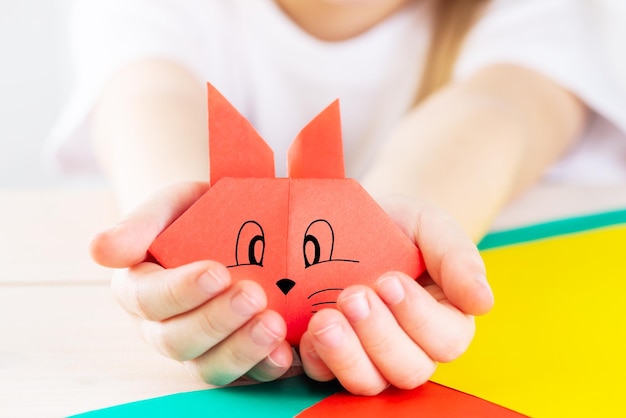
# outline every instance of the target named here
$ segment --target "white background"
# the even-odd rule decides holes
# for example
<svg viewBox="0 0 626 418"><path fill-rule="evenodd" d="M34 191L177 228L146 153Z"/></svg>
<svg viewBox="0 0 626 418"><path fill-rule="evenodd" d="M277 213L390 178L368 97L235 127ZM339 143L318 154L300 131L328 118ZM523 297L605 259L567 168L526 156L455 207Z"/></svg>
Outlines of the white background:
<svg viewBox="0 0 626 418"><path fill-rule="evenodd" d="M15 186L45 186L59 184L60 180L46 171L41 162L41 147L43 141L66 99L71 81L65 30L70 0L0 0L0 187Z"/></svg>
<svg viewBox="0 0 626 418"><path fill-rule="evenodd" d="M71 75L66 34L66 26L70 0L0 0L0 187L37 187L69 184L67 180L45 169L41 157L41 146L68 95L71 84ZM626 86L626 0L587 0L601 6L607 49L614 67Z"/></svg>

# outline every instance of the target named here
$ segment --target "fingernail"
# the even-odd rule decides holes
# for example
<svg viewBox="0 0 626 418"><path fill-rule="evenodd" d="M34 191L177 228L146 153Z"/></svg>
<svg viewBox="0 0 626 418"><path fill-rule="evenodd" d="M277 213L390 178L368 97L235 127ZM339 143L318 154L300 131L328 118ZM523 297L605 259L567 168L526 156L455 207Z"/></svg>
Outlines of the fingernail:
<svg viewBox="0 0 626 418"><path fill-rule="evenodd" d="M339 346L342 342L346 334L339 323L333 323L318 331L314 334L320 343L325 346L329 348L333 348Z"/></svg>
<svg viewBox="0 0 626 418"><path fill-rule="evenodd" d="M233 297L230 304L233 310L240 315L245 316L249 316L259 311L260 310L260 306L253 298L243 291L241 291L236 294Z"/></svg>
<svg viewBox="0 0 626 418"><path fill-rule="evenodd" d="M405 297L405 291L402 285L397 277L393 276L385 276L377 281L376 286L379 295L387 305L394 305L399 303L403 301Z"/></svg>
<svg viewBox="0 0 626 418"><path fill-rule="evenodd" d="M270 365L275 368L280 369L284 369L290 366L289 359L284 356L277 356L280 358L276 359L274 355L277 352L273 352L267 356L267 360Z"/></svg>
<svg viewBox="0 0 626 418"><path fill-rule="evenodd" d="M488 281L485 274L483 273L479 273L475 275L475 279L479 282L484 284L488 284Z"/></svg>
<svg viewBox="0 0 626 418"><path fill-rule="evenodd" d="M254 343L260 346L267 347L275 343L279 338L279 336L269 329L262 321L258 321L258 323L253 326L251 330L250 337Z"/></svg>
<svg viewBox="0 0 626 418"><path fill-rule="evenodd" d="M311 359L315 360L319 360L320 358L318 354L314 348L312 348L306 352Z"/></svg>
<svg viewBox="0 0 626 418"><path fill-rule="evenodd" d="M209 295L213 295L218 293L224 290L227 286L227 281L211 270L208 270L198 277L198 284L205 293Z"/></svg>
<svg viewBox="0 0 626 418"><path fill-rule="evenodd" d="M370 313L370 307L365 294L366 293L360 292L349 295L345 298L341 299L339 303L342 311L349 321L353 322L357 322L361 320L366 318Z"/></svg>
<svg viewBox="0 0 626 418"><path fill-rule="evenodd" d="M493 301L494 297L493 291L487 279L485 274L481 273L480 273L475 276L475 281L488 291L490 296Z"/></svg>

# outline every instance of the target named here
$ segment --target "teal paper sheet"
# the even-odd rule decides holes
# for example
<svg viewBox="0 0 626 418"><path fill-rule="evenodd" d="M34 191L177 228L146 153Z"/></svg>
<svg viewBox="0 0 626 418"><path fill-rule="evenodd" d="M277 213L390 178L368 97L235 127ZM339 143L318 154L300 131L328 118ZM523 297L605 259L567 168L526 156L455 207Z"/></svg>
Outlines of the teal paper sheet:
<svg viewBox="0 0 626 418"><path fill-rule="evenodd" d="M340 390L340 386L336 383L321 383L315 382L303 376L297 376L268 383L229 387L181 393L121 405L76 415L73 418L129 418L148 417L152 418L163 417L205 417L209 418L220 417L273 418L293 417L307 408Z"/></svg>
<svg viewBox="0 0 626 418"><path fill-rule="evenodd" d="M591 230L626 223L626 209L618 210L556 220L527 226L508 230L493 232L489 234L479 243L478 247L480 251L503 246L523 243L546 238Z"/></svg>

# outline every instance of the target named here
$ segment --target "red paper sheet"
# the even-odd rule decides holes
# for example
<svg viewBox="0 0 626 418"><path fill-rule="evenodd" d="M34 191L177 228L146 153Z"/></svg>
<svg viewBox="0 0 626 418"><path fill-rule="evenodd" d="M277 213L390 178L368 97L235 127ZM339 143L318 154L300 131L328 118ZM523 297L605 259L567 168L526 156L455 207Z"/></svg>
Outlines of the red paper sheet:
<svg viewBox="0 0 626 418"><path fill-rule="evenodd" d="M413 390L402 390L391 387L375 397L365 397L352 395L345 392L341 392L328 397L297 415L298 418L343 418L347 417L370 418L392 417L397 418L498 418L518 418L526 416L481 399L432 382L427 383Z"/></svg>

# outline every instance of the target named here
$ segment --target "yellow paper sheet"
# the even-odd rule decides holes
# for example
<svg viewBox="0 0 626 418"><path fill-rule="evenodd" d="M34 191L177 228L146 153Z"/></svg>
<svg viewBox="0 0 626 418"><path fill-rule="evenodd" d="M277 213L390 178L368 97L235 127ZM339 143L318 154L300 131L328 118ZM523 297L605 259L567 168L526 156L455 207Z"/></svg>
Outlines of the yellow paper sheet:
<svg viewBox="0 0 626 418"><path fill-rule="evenodd" d="M477 318L477 334L469 350L459 359L449 364L441 365L434 377L434 381L480 397L533 417L626 417L626 224L601 228L482 251L496 299L496 305L490 314Z"/></svg>

